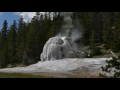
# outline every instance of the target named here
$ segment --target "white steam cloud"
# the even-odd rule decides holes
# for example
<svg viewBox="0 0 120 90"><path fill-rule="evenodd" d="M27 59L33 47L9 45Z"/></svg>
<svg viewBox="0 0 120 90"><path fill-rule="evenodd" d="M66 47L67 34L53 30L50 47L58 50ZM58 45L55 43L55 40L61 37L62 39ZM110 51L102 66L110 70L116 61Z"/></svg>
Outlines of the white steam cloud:
<svg viewBox="0 0 120 90"><path fill-rule="evenodd" d="M28 21L30 22L33 17L33 15L34 17L36 12L17 12L14 14L21 16L22 15L24 19L25 22L29 22Z"/></svg>
<svg viewBox="0 0 120 90"><path fill-rule="evenodd" d="M74 18L74 23L72 19L73 13L74 12L61 12L61 16L63 17L63 23L61 31L57 36L63 37L61 36L65 37L63 36L68 37L70 37L72 44L72 45L76 51L77 50L79 49L79 50L83 47L80 47L84 45L80 44L82 45L78 45L78 42L82 36L82 28L78 17L77 16L75 20Z"/></svg>
<svg viewBox="0 0 120 90"><path fill-rule="evenodd" d="M73 12L61 12L61 16L63 16L63 21L62 30L60 34L62 35L60 36L66 36L71 38L73 42L76 41L76 40L81 38L82 37L82 33L80 32L82 32L82 28L79 21L79 18L76 18L74 21L74 26L73 24L72 15L73 17Z"/></svg>
<svg viewBox="0 0 120 90"><path fill-rule="evenodd" d="M36 14L36 12L16 12L13 14L21 16L22 15L24 19L25 22L31 22L31 20ZM44 14L46 12L41 12L39 13Z"/></svg>
<svg viewBox="0 0 120 90"><path fill-rule="evenodd" d="M74 42L82 37L82 34L76 29L75 28L73 32L72 30L71 37L72 41Z"/></svg>
<svg viewBox="0 0 120 90"><path fill-rule="evenodd" d="M70 33L72 28L73 28L72 20L71 16L73 15L73 12L61 12L61 16L63 16L63 19L64 23L62 27L63 31L64 30L67 37L70 37Z"/></svg>

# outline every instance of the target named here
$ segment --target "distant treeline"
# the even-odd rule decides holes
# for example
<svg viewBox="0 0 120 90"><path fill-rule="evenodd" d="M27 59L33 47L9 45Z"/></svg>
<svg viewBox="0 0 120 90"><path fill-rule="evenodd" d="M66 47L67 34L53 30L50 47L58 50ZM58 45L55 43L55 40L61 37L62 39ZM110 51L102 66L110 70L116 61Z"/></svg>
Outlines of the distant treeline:
<svg viewBox="0 0 120 90"><path fill-rule="evenodd" d="M24 20L22 16L20 18L18 23L14 20L12 25L8 28L8 24L7 20L4 21L3 26L0 32L0 67L2 68L7 67L10 63L11 65L18 64L23 64L27 65L35 63L39 61L40 61L40 54L42 53L43 47L46 42L49 38L54 36L58 34L61 31L63 22L63 17L59 14L62 12L47 12L44 14L39 13L41 12L36 12L36 15L32 18L31 22L24 22ZM77 26L81 26L83 27L78 28L82 33L82 37L79 41L81 44L81 41L84 45L88 45L93 49L95 48L97 44L105 44L105 48L107 49L111 49L117 52L120 50L120 40L119 42L120 36L120 12L74 12L72 17L73 21L73 24L76 28ZM80 24L79 22L80 25L77 25L76 20L79 20Z"/></svg>

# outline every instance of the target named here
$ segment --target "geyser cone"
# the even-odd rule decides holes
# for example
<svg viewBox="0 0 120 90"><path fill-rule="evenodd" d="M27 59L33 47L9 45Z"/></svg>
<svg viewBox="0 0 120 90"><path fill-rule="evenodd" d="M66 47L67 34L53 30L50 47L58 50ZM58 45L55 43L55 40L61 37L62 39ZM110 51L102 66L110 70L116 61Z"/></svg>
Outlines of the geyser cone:
<svg viewBox="0 0 120 90"><path fill-rule="evenodd" d="M43 49L43 51L40 58L41 58L41 61L54 60L62 59L67 58L78 58L77 54L73 47L72 48L71 39L68 37L53 37L49 39L46 43Z"/></svg>

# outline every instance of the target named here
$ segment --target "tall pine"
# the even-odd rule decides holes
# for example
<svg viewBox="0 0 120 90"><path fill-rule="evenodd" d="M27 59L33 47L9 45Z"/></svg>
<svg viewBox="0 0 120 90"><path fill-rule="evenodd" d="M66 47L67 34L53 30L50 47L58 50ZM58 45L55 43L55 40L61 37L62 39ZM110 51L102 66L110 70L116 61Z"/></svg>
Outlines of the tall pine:
<svg viewBox="0 0 120 90"><path fill-rule="evenodd" d="M8 52L10 52L9 55L9 62L10 64L17 63L16 52L16 45L17 47L16 42L16 38L17 24L15 20L14 21L13 23L10 27L10 29L8 35Z"/></svg>
<svg viewBox="0 0 120 90"><path fill-rule="evenodd" d="M2 67L6 67L8 62L9 57L8 59L8 52L9 54L8 49L7 37L8 33L8 25L7 20L4 20L3 26L1 32L1 59L0 66Z"/></svg>

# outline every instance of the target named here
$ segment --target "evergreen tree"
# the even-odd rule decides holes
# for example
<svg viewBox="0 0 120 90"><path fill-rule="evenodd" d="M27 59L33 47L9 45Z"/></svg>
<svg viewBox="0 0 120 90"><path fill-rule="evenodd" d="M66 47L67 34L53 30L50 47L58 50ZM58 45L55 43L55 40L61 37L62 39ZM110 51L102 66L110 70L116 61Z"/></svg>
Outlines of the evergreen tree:
<svg viewBox="0 0 120 90"><path fill-rule="evenodd" d="M107 65L101 67L101 68L103 72L98 74L100 75L99 76L107 78L119 78L120 76L120 55L118 58L114 57L112 57L112 60L106 60Z"/></svg>
<svg viewBox="0 0 120 90"><path fill-rule="evenodd" d="M24 39L25 36L23 32L24 32L23 28L24 30L24 25L25 23L22 16L21 16L18 23L18 27L17 34L16 42L17 48L16 46L17 54L17 61L20 63L22 63L22 58L24 50L24 42L25 44Z"/></svg>
<svg viewBox="0 0 120 90"><path fill-rule="evenodd" d="M113 48L113 31L112 27L114 24L114 18L113 14L115 14L111 12L107 12L105 13L104 14L104 18L105 16L104 21L104 22L103 26L104 24L103 28L104 30L103 39L105 44L105 48L108 49L112 48L111 49Z"/></svg>
<svg viewBox="0 0 120 90"><path fill-rule="evenodd" d="M2 59L2 55L1 57L2 53L2 39L1 30L0 33L0 66L1 68Z"/></svg>
<svg viewBox="0 0 120 90"><path fill-rule="evenodd" d="M119 39L120 39L120 33L119 32L120 32L120 12L114 12L113 20L112 20L113 25L111 25L111 31L112 31L112 42L111 42L111 45L113 46L112 48L113 48L113 49L115 52L119 52L120 51L120 42L119 42ZM114 20L114 21L113 21Z"/></svg>
<svg viewBox="0 0 120 90"><path fill-rule="evenodd" d="M42 33L40 26L41 25L40 22L41 24L40 19L42 20L41 16L39 15L42 15L38 12L36 12L36 15L32 18L30 28L28 29L30 29L27 36L27 42L28 40L27 45L27 52L26 52L29 57L29 58L34 59L35 62L41 59L39 59L40 51L40 45L41 39L40 41L41 38L40 33Z"/></svg>
<svg viewBox="0 0 120 90"><path fill-rule="evenodd" d="M10 28L8 35L8 52L10 52L9 55L9 63L14 64L12 63L17 63L16 56L16 38L17 24L15 20L14 21Z"/></svg>
<svg viewBox="0 0 120 90"><path fill-rule="evenodd" d="M5 42L6 44L7 39L8 29L8 24L6 19L3 24L2 33L2 46L3 46Z"/></svg>
<svg viewBox="0 0 120 90"><path fill-rule="evenodd" d="M8 45L7 41L8 29L8 25L7 20L4 20L3 26L1 32L1 60L0 64L2 64L0 66L2 67L6 67L8 62Z"/></svg>

